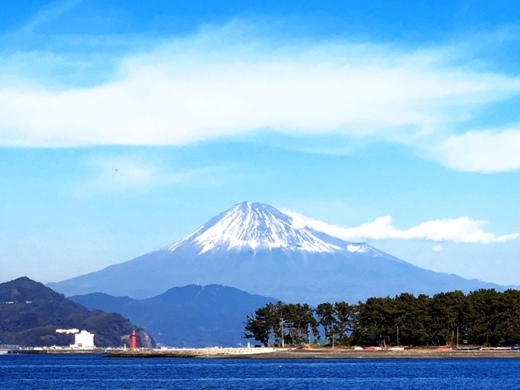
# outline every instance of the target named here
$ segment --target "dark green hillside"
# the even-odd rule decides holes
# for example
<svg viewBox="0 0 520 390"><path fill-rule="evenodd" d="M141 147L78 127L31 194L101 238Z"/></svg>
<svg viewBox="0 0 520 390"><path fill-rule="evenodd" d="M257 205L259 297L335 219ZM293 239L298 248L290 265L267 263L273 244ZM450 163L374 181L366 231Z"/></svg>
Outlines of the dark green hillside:
<svg viewBox="0 0 520 390"><path fill-rule="evenodd" d="M73 343L74 335L56 334L56 328L71 328L84 329L95 334L95 344L99 347L113 347L122 345L122 338L128 335L137 328L121 315L99 311L91 311L80 304L70 300L39 283L24 277L0 285L0 344L17 344L23 346L50 346L54 345L67 346ZM146 332L137 332L144 341L147 337Z"/></svg>

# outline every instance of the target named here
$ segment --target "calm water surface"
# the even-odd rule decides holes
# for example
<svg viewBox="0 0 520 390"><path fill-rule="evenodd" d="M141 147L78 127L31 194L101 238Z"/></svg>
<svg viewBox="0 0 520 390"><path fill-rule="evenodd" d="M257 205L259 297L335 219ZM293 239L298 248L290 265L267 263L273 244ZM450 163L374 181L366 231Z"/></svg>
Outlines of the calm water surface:
<svg viewBox="0 0 520 390"><path fill-rule="evenodd" d="M520 389L520 359L459 359L367 360L363 359L347 360L239 360L193 359L109 359L96 355L73 356L61 355L2 355L0 359L0 386L2 390L46 389L59 390L86 389L266 389L274 390L297 389L510 389Z"/></svg>

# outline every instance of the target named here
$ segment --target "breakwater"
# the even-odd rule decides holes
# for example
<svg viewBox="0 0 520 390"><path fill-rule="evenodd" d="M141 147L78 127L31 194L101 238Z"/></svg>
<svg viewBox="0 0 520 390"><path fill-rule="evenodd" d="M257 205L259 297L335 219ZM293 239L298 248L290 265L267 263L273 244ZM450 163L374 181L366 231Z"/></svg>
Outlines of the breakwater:
<svg viewBox="0 0 520 390"><path fill-rule="evenodd" d="M448 348L431 349L425 348L420 348L397 350L388 349L376 350L359 350L343 348L332 349L328 348L202 348L198 349L147 349L125 350L111 350L106 352L106 357L137 358L155 358L159 357L170 358L222 358L245 359L416 359L475 358L520 358L520 351L508 349L472 349L460 350Z"/></svg>
<svg viewBox="0 0 520 390"><path fill-rule="evenodd" d="M207 357L230 357L256 355L263 355L273 353L277 350L274 348L267 347L265 348L195 348L149 349L144 349L108 350L106 354L107 357L140 357L144 358L149 357L175 357L184 358Z"/></svg>

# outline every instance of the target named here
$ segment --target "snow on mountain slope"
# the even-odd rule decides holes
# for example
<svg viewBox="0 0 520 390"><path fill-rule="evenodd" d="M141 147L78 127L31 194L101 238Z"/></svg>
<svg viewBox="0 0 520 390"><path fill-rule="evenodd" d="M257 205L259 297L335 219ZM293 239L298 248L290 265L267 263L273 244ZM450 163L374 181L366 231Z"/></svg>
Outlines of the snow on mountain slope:
<svg viewBox="0 0 520 390"><path fill-rule="evenodd" d="M333 253L345 249L319 238L307 228L295 228L291 217L282 213L270 205L259 203L244 202L234 206L208 222L184 239L162 249L173 251L183 247L196 247L199 254L224 250L229 251L233 250L237 251L281 248L285 250L318 253Z"/></svg>
<svg viewBox="0 0 520 390"><path fill-rule="evenodd" d="M383 252L365 243L348 242L307 227L295 226L291 217L266 204L245 202L235 206L209 221L187 237L175 243L123 263L112 265L102 270L60 282L48 284L55 290L72 295L94 292L103 292L113 295L141 298L157 295L174 286L218 284L237 288L251 293L274 297L290 302L306 302L314 304L344 300L354 302L373 296L390 296L405 292L416 294L430 294L457 289L467 291L483 288L502 288L495 285L476 280L467 280L457 276L425 270Z"/></svg>

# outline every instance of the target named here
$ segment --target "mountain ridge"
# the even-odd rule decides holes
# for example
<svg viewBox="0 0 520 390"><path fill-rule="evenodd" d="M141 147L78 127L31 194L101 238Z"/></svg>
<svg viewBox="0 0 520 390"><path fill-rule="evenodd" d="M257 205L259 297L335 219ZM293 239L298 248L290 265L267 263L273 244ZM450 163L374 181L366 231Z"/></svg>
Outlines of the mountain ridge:
<svg viewBox="0 0 520 390"><path fill-rule="evenodd" d="M184 245L197 247L201 249L200 254L210 251L251 250L280 248L290 250L299 250L311 252L332 252L341 248L319 239L307 228L296 229L292 225L292 218L269 205L256 202L244 202L237 205L213 218L185 238L168 245L162 249L173 251Z"/></svg>
<svg viewBox="0 0 520 390"><path fill-rule="evenodd" d="M50 346L55 345L68 346L73 343L74 336L55 333L57 328L71 328L84 329L95 334L94 344L99 347L118 347L122 345L124 337L128 337L132 331L136 329L139 340L143 346L155 346L154 342L145 331L136 327L119 314L109 313L99 310L92 311L79 303L70 300L40 283L26 277L22 277L11 281L0 284L0 344L15 344L23 346Z"/></svg>
<svg viewBox="0 0 520 390"><path fill-rule="evenodd" d="M48 285L69 295L84 294L97 291L119 296L126 295L136 298L145 298L160 294L173 286L218 284L237 288L250 293L277 297L287 302L359 301L372 296L396 295L402 292L431 294L458 289L466 292L481 288L493 288L501 290L502 286L477 280L468 280L461 277L422 269L364 243L353 243L304 227L295 227L291 217L268 205L260 203L243 202L211 219L185 238L123 263L112 265L99 271Z"/></svg>
<svg viewBox="0 0 520 390"><path fill-rule="evenodd" d="M189 285L181 287L174 287L157 296L145 299L138 300L127 297L116 297L103 293L94 293L78 296L71 296L70 299L83 305L92 310L99 309L112 312L116 312L126 317L139 326L146 329L159 344L176 347L187 347L238 346L243 345L247 342L242 338L246 316L268 303L278 301L273 298L250 294L232 287L217 285Z"/></svg>

